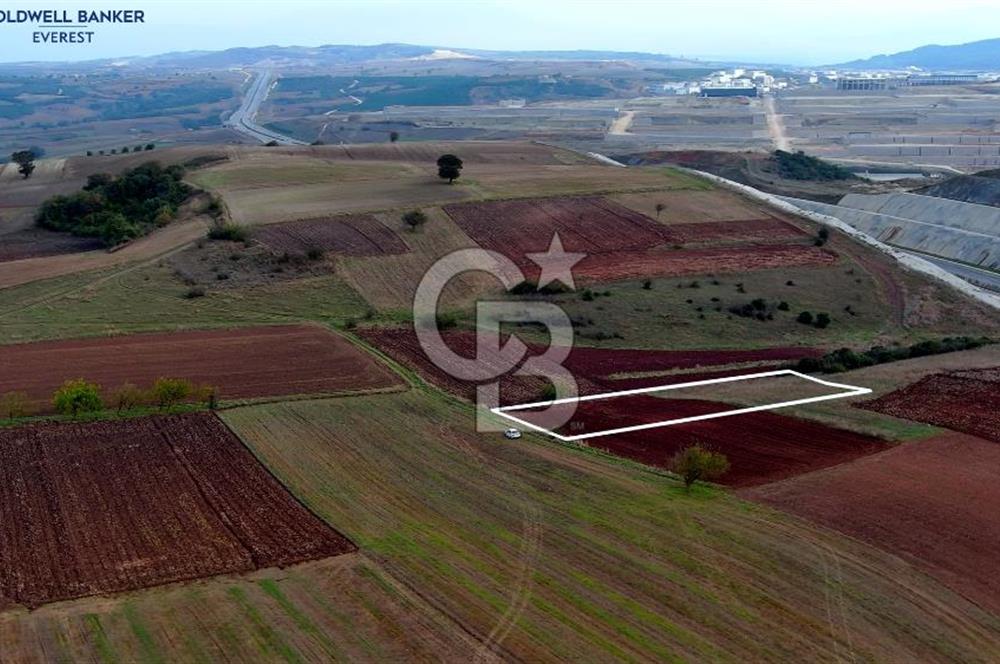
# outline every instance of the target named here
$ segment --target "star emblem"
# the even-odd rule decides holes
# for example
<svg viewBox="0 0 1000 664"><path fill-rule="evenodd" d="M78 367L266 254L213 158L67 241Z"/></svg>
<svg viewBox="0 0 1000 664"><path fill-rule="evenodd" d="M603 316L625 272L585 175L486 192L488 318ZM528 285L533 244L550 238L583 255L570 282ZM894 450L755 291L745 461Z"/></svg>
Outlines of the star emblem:
<svg viewBox="0 0 1000 664"><path fill-rule="evenodd" d="M571 289L575 289L572 273L573 266L587 256L585 253L574 253L565 251L558 233L554 233L547 252L541 253L527 253L526 256L541 267L541 272L537 285L539 289L555 281L559 281Z"/></svg>

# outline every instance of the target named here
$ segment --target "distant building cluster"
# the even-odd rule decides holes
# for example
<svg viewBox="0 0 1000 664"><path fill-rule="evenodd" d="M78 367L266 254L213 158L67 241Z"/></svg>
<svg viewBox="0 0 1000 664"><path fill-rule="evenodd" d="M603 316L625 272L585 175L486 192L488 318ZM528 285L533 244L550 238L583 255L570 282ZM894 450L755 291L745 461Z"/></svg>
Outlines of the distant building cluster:
<svg viewBox="0 0 1000 664"><path fill-rule="evenodd" d="M663 85L664 91L680 95L696 95L704 97L753 97L787 87L789 82L784 79L779 79L763 70L747 70L743 68L736 68L732 70L724 70L715 72L699 81L690 81L678 83L667 83Z"/></svg>
<svg viewBox="0 0 1000 664"><path fill-rule="evenodd" d="M884 90L920 86L935 86L964 85L995 80L994 78L978 74L938 73L909 73L901 74L889 72L880 72L856 74L840 74L836 72L828 72L825 77L833 83L838 90L851 91Z"/></svg>

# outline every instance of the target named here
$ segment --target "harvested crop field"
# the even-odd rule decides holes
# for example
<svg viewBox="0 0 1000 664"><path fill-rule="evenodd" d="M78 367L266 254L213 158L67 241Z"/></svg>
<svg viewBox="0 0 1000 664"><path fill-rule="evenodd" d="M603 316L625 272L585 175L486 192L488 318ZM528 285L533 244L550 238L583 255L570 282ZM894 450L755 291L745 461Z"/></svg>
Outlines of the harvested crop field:
<svg viewBox="0 0 1000 664"><path fill-rule="evenodd" d="M952 372L927 376L915 383L876 399L857 404L862 408L897 417L930 424L981 437L994 442L1000 442L1000 369L995 368Z"/></svg>
<svg viewBox="0 0 1000 664"><path fill-rule="evenodd" d="M576 376L583 394L621 388L621 381L612 379L613 374L636 374L752 362L792 361L805 357L819 357L823 352L818 349L791 347L751 350L685 351L622 349L607 349L575 346L563 364ZM405 366L415 369L425 379L451 393L470 399L475 396L475 384L457 378L432 363L422 348L412 328L373 328L358 329L358 333L363 339ZM546 382L536 377L505 376L501 383L501 402L509 404L521 403L538 398ZM474 331L453 330L442 333L445 343L457 354L467 358L476 357L476 339ZM545 348L529 343L531 354L544 354ZM671 381L658 379L662 385Z"/></svg>
<svg viewBox="0 0 1000 664"><path fill-rule="evenodd" d="M574 276L600 281L643 277L732 272L809 265L829 265L837 260L836 254L823 249L802 244L742 244L736 247L680 248L681 243L699 241L783 239L804 236L796 227L776 219L751 221L746 235L741 230L741 223L683 224L678 231L607 199L598 197L532 199L447 205L443 208L467 234L482 246L505 255L524 268L528 278L537 278L540 269L526 254L547 251L554 233L558 233L566 251L588 254L574 269Z"/></svg>
<svg viewBox="0 0 1000 664"><path fill-rule="evenodd" d="M13 603L33 607L56 600L141 588L176 581L291 564L353 551L355 547L298 503L213 414L200 413L85 424L49 424L0 430L0 606Z"/></svg>
<svg viewBox="0 0 1000 664"><path fill-rule="evenodd" d="M67 234L56 233L34 229L29 229L3 235L0 235L0 262L5 262L52 255L83 252L100 249L105 246L99 239L79 237Z"/></svg>
<svg viewBox="0 0 1000 664"><path fill-rule="evenodd" d="M1000 486L996 481L996 468L1000 467L1000 446L972 436L950 433L931 438L902 444L884 452L844 465L743 492L743 496L787 511L902 556L987 609L1000 613L1000 579L996 574L996 562L1000 557L1000 530L995 516L1000 512Z"/></svg>
<svg viewBox="0 0 1000 664"><path fill-rule="evenodd" d="M408 249L406 244L391 230L369 213L328 218L310 219L271 225L256 230L253 237L274 251L298 254L304 254L314 249L326 252L359 256L372 256L405 253Z"/></svg>
<svg viewBox="0 0 1000 664"><path fill-rule="evenodd" d="M759 242L788 239L799 239L806 235L802 230L783 220L771 217L767 218L713 222L673 224L669 225L669 235L673 241L685 244L691 243L727 241L732 242L748 241Z"/></svg>
<svg viewBox="0 0 1000 664"><path fill-rule="evenodd" d="M769 214L770 210L761 204L749 200L733 192L722 189L714 189L710 191L667 191L618 194L610 197L614 201L629 208L668 225L689 223L731 221L760 218ZM662 204L665 208L657 215L656 204Z"/></svg>
<svg viewBox="0 0 1000 664"><path fill-rule="evenodd" d="M650 465L667 468L674 454L687 446L700 444L724 454L732 464L729 472L718 480L722 484L743 487L768 483L842 463L883 450L887 443L878 439L770 412L756 412L741 415L592 438L585 441L589 446ZM577 435L730 410L732 406L718 402L690 399L667 399L644 395L631 396L580 402L573 418L559 431L565 435ZM529 421L537 421L539 416L526 409L517 415Z"/></svg>
<svg viewBox="0 0 1000 664"><path fill-rule="evenodd" d="M302 394L325 394L386 389L400 384L398 377L342 337L317 326L269 326L263 327L130 335L118 337L46 342L0 346L0 393L19 391L26 393L36 409L43 411L50 408L52 394L65 380L81 378L100 384L106 395L127 382L144 388L160 377L180 378L216 387L221 399L241 399Z"/></svg>

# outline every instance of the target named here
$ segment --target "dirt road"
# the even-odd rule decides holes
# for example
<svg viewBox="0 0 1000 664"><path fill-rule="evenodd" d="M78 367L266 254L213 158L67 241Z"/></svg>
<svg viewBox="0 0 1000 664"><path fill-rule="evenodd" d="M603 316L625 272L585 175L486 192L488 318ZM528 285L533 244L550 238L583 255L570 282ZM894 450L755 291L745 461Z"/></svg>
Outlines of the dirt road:
<svg viewBox="0 0 1000 664"><path fill-rule="evenodd" d="M777 113L773 96L764 96L763 103L768 129L774 144L775 149L789 151L790 144L786 134L782 117Z"/></svg>
<svg viewBox="0 0 1000 664"><path fill-rule="evenodd" d="M623 111L620 116L613 121L609 128L608 133L610 135L623 135L627 134L628 130L632 123L635 115L635 111Z"/></svg>

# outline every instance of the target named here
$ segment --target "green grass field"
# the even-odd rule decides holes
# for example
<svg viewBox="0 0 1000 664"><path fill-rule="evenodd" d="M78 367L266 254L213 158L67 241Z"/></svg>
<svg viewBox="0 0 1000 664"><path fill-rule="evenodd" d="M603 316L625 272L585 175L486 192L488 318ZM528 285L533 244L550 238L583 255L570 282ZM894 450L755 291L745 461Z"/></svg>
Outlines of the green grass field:
<svg viewBox="0 0 1000 664"><path fill-rule="evenodd" d="M997 620L876 550L823 533L797 521L705 487L686 495L674 480L635 465L530 437L513 443L498 435L472 432L472 411L433 392L414 390L401 394L267 405L226 411L224 419L299 498L351 538L398 579L504 656L530 660L575 659L585 661L795 661L847 658L891 660L909 656L938 660L976 658L997 645ZM946 611L964 628L954 631L939 620Z"/></svg>
<svg viewBox="0 0 1000 664"><path fill-rule="evenodd" d="M0 290L0 327L4 344L45 339L108 335L133 332L291 322L309 320L335 323L364 315L368 308L362 299L338 277L332 275L243 289L206 288L204 297L186 298L190 287L181 282L166 265L157 264L129 271L106 274L76 275Z"/></svg>

